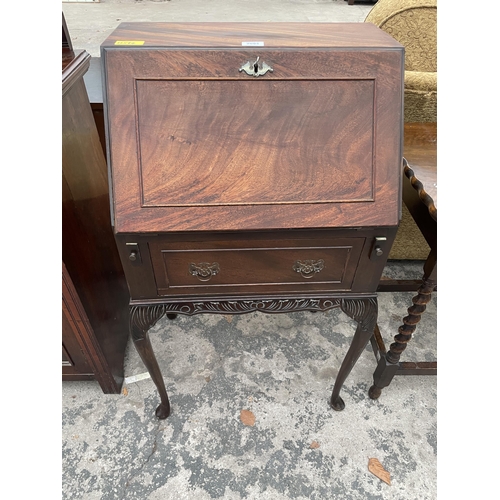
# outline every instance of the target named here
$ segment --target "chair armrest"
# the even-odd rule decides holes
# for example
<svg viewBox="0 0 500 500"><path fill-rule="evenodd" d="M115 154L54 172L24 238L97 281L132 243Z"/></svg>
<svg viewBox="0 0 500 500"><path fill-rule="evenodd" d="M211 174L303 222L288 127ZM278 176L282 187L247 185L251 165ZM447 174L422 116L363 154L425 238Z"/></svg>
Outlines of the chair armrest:
<svg viewBox="0 0 500 500"><path fill-rule="evenodd" d="M437 92L437 72L406 71L405 70L404 85L406 90L412 90L426 92Z"/></svg>

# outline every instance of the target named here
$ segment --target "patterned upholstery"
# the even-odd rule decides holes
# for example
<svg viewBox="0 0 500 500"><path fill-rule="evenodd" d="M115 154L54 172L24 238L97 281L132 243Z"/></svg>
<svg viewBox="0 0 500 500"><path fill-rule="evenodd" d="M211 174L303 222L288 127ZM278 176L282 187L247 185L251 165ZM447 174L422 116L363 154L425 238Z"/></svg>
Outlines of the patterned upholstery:
<svg viewBox="0 0 500 500"><path fill-rule="evenodd" d="M404 110L406 122L437 122L437 0L379 0L371 10L365 20L379 27L405 46L405 105Z"/></svg>

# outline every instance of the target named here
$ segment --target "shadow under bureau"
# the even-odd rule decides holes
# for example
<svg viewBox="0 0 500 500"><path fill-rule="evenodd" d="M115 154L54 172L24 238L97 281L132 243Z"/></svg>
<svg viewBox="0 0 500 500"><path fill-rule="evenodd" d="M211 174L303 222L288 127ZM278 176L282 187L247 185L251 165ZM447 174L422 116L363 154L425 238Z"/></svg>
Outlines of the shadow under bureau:
<svg viewBox="0 0 500 500"><path fill-rule="evenodd" d="M106 134L114 232L131 295L130 324L132 339L159 392L161 402L155 415L165 419L171 411L161 372L149 341L148 330L164 315L211 313L238 314L253 311L280 313L304 310L319 311L339 307L359 324L336 379L330 403L336 411L345 408L340 395L341 387L373 333L377 318L376 290L399 222L401 208L402 112L404 50L400 44L372 24L310 23L121 23L101 46Z"/></svg>

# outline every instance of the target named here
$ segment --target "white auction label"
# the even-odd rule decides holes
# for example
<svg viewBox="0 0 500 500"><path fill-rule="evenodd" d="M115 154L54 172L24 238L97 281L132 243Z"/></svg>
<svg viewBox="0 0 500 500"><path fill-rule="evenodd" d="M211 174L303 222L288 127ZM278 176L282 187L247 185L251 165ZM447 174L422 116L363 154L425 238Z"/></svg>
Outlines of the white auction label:
<svg viewBox="0 0 500 500"><path fill-rule="evenodd" d="M264 42L262 41L248 41L246 42L242 42L242 46L264 46Z"/></svg>

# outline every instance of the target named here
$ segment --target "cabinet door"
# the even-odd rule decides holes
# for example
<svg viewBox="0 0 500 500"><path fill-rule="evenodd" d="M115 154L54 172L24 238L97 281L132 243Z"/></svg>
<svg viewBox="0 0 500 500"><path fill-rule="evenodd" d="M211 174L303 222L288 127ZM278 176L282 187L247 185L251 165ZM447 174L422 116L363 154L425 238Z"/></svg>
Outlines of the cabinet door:
<svg viewBox="0 0 500 500"><path fill-rule="evenodd" d="M93 379L94 375L93 370L86 356L85 349L84 338L88 339L94 335L92 328L87 317L64 265L63 263L62 298L62 369L63 379L68 380L80 380Z"/></svg>

